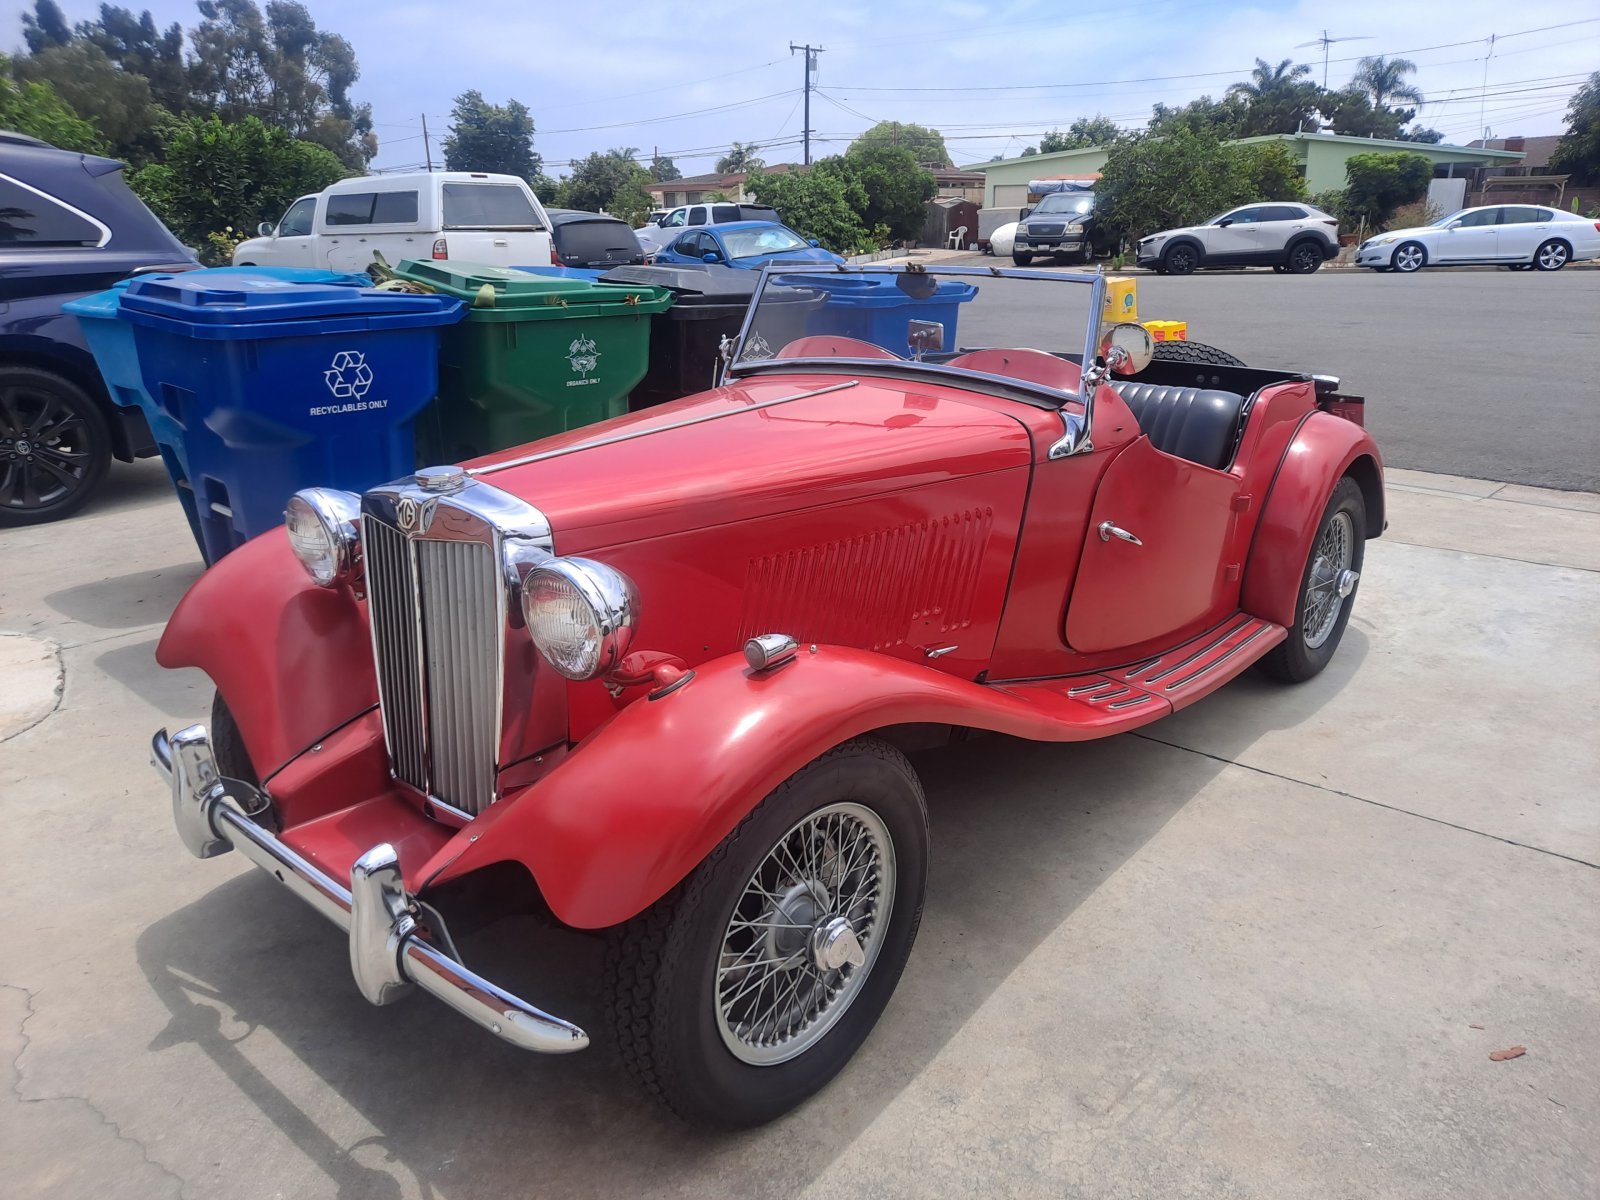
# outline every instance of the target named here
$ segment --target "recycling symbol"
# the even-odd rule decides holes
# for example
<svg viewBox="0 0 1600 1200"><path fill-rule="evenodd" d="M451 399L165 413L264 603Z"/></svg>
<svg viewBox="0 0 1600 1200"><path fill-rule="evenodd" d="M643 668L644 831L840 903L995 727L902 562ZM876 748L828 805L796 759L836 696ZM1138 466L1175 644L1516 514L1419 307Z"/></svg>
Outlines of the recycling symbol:
<svg viewBox="0 0 1600 1200"><path fill-rule="evenodd" d="M373 373L365 361L363 351L342 351L334 356L330 369L324 372L325 381L334 397L342 399L362 399L371 388L373 381Z"/></svg>

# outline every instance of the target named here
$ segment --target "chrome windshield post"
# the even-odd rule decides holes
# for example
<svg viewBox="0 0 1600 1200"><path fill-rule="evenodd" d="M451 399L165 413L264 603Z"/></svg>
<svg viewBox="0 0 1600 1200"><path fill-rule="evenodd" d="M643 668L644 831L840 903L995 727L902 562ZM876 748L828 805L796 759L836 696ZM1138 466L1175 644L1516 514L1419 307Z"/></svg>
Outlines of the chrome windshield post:
<svg viewBox="0 0 1600 1200"><path fill-rule="evenodd" d="M1090 310L1087 321L1083 355L1080 367L1080 383L1078 397L1083 409L1081 417L1068 411L1064 404L1060 412L1064 427L1063 435L1049 448L1048 457L1053 460L1092 451L1092 425L1095 392L1105 377L1105 372L1096 370L1095 365L1099 343L1099 330L1105 302L1106 286L1104 275L1097 272L1091 284Z"/></svg>

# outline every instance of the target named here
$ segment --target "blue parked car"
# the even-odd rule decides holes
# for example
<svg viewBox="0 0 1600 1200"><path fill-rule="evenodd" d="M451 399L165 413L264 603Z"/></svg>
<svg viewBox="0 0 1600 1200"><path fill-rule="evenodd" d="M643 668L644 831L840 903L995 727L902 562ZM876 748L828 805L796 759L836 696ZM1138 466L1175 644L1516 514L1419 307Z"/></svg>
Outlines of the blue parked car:
<svg viewBox="0 0 1600 1200"><path fill-rule="evenodd" d="M656 264L719 263L736 268L758 270L772 261L820 264L839 264L847 261L837 254L820 248L816 241L806 239L784 225L762 221L743 221L692 228L659 250L654 260Z"/></svg>

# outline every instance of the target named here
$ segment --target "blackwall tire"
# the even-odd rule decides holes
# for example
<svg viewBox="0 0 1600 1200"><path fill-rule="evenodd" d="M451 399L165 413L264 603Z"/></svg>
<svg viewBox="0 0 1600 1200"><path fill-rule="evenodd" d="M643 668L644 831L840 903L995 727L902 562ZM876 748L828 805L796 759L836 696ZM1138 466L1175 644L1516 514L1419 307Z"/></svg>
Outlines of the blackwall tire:
<svg viewBox="0 0 1600 1200"><path fill-rule="evenodd" d="M1019 267L1025 267L1031 264L1033 257L1031 253L1018 253L1014 251L1012 255L1013 264Z"/></svg>
<svg viewBox="0 0 1600 1200"><path fill-rule="evenodd" d="M111 431L100 404L75 382L53 372L29 366L0 366L0 528L40 524L68 517L87 504L104 481L112 456Z"/></svg>
<svg viewBox="0 0 1600 1200"><path fill-rule="evenodd" d="M1286 268L1289 273L1299 275L1314 273L1321 267L1324 260L1322 252L1318 245L1309 241L1303 241L1290 247L1287 255Z"/></svg>
<svg viewBox="0 0 1600 1200"><path fill-rule="evenodd" d="M259 777L251 761L235 718L219 691L214 694L210 735L212 748L219 772L223 777L236 779L260 787Z"/></svg>
<svg viewBox="0 0 1600 1200"><path fill-rule="evenodd" d="M1338 482L1325 508L1301 576L1294 621L1284 642L1259 660L1262 672L1283 682L1296 683L1310 679L1325 668L1338 647L1353 609L1364 557L1366 518L1364 495L1355 480L1347 476ZM1328 604L1338 605L1330 614Z"/></svg>
<svg viewBox="0 0 1600 1200"><path fill-rule="evenodd" d="M1192 274L1200 264L1199 252L1191 245L1185 243L1168 249L1161 260L1167 274L1178 276L1186 276Z"/></svg>
<svg viewBox="0 0 1600 1200"><path fill-rule="evenodd" d="M921 786L903 754L884 743L866 738L845 743L812 761L769 794L682 884L642 914L611 933L605 962L612 1021L623 1063L640 1083L689 1123L726 1128L749 1127L769 1122L813 1096L845 1065L870 1033L899 980L920 923L928 860L928 824ZM842 919L860 942L862 965L828 968L825 950ZM781 976L767 999L767 979Z"/></svg>
<svg viewBox="0 0 1600 1200"><path fill-rule="evenodd" d="M1201 364L1216 366L1246 366L1243 361L1223 350L1206 344L1184 340L1156 341L1153 352L1153 359L1160 361Z"/></svg>

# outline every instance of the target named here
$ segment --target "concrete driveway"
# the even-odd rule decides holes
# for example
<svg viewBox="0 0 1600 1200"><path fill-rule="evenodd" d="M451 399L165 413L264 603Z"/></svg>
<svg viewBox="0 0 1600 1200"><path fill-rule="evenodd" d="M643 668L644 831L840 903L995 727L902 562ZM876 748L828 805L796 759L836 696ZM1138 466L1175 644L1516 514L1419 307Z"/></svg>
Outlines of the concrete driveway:
<svg viewBox="0 0 1600 1200"><path fill-rule="evenodd" d="M598 942L514 919L480 932L463 949L491 975L597 1032L596 1047L570 1059L537 1059L496 1043L425 997L375 1010L357 996L339 935L236 856L195 862L173 836L167 796L146 763L149 731L205 718L211 691L199 674L160 672L150 657L163 620L200 567L159 465L115 472L112 498L93 514L55 527L0 533L0 629L7 694L33 700L0 710L0 816L4 816L0 1022L11 1077L0 1128L7 1196L133 1198L581 1196L926 1196L1563 1197L1600 1195L1600 750L1592 714L1600 704L1600 499L1400 472L1391 481L1391 535L1371 547L1354 620L1328 673L1291 690L1249 677L1146 733L1070 748L986 738L923 757L936 853L923 930L896 998L856 1061L814 1102L771 1127L732 1137L695 1134L636 1092L617 1067L601 1017ZM1518 1045L1526 1055L1496 1063L1489 1052Z"/></svg>

